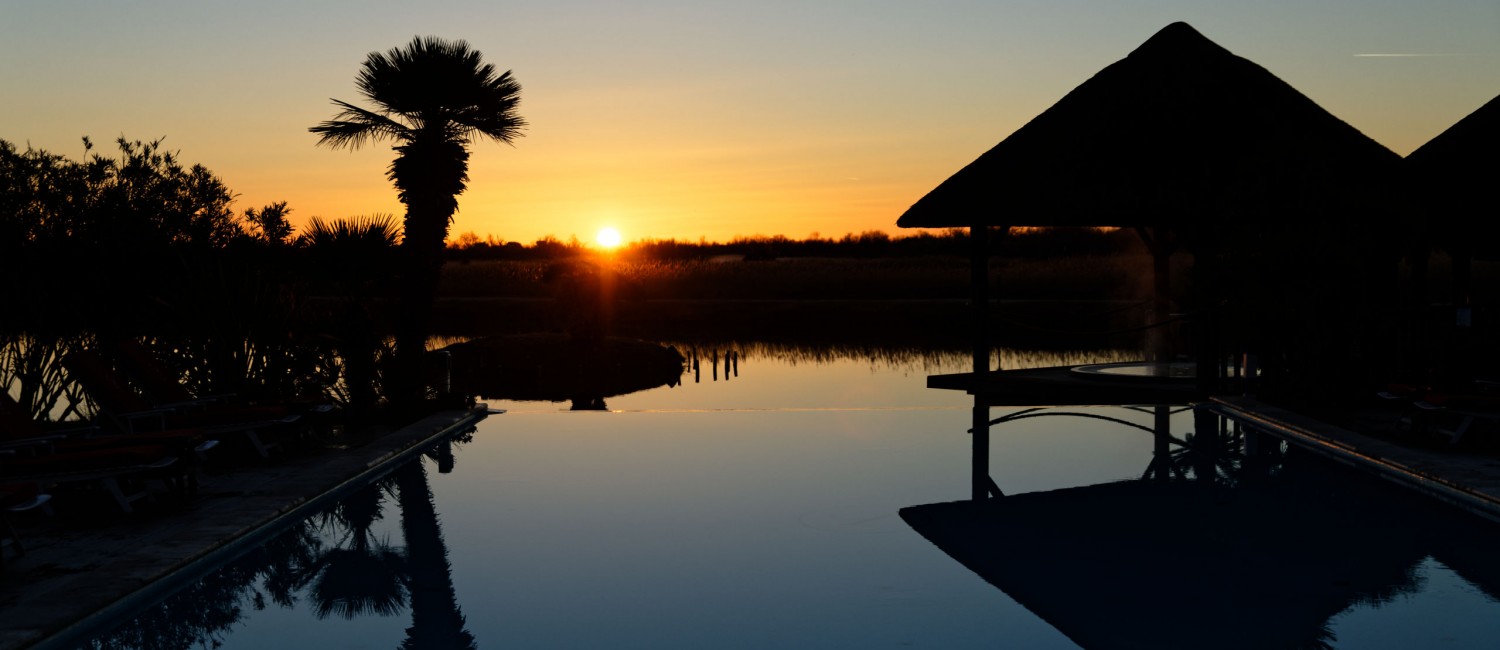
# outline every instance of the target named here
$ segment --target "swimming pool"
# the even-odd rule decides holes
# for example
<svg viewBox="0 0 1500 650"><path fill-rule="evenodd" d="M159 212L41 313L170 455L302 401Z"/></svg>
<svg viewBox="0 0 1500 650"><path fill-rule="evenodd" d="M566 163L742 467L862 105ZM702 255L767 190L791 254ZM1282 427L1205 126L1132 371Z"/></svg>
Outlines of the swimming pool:
<svg viewBox="0 0 1500 650"><path fill-rule="evenodd" d="M1199 465L1182 456L1183 475L1169 497L1122 500L1142 513L1105 530L1081 528L1099 543L1081 545L1086 571L1043 573L1017 582L930 538L902 516L913 507L967 499L970 406L964 394L924 389L925 375L963 370L963 357L873 358L856 354L813 356L763 346L743 354L737 373L609 399L609 412L568 412L566 403L492 403L510 412L486 419L442 453L435 452L279 536L119 629L99 634L88 647L392 647L651 648L1006 647L1039 648L1126 647L1138 637L1099 641L1088 630L1115 624L1086 597L1071 611L1036 594L1104 593L1122 577L1152 576L1115 569L1155 561L1166 575L1234 575L1212 565L1290 563L1286 556L1237 542L1215 518L1226 503L1252 503L1293 523L1276 540L1291 545L1311 521L1359 521L1380 532L1358 537L1391 575L1319 573L1293 566L1261 566L1290 591L1307 589L1301 578L1311 575L1351 601L1332 612L1313 611L1323 629L1305 640L1313 647L1493 647L1500 637L1499 569L1486 556L1499 538L1489 526L1461 529L1471 536L1436 550L1402 541L1409 495L1357 476L1313 470L1318 482L1293 486L1327 496L1316 500L1246 498L1236 463ZM1100 419L1057 417L1026 420L997 427L992 435L991 475L1006 494L1057 516L1010 512L1000 525L1062 530L1091 509L1108 512L1117 485L1134 486L1152 463L1156 442L1149 433ZM1135 525L1181 528L1182 549L1156 557L1118 552ZM1160 647L1230 647L1237 634L1183 640L1184 623L1162 610ZM1219 590L1202 597L1237 603L1236 619L1246 625L1281 611L1237 598L1234 585L1191 579ZM1153 411L1100 406L1082 411L1151 427ZM1310 473L1301 462L1265 472L1273 486ZM1383 523L1355 510L1370 501L1395 504ZM1173 434L1183 439L1192 428L1191 412L1171 415ZM1036 547L1016 560L1048 559ZM1211 491L1181 492L1197 482Z"/></svg>

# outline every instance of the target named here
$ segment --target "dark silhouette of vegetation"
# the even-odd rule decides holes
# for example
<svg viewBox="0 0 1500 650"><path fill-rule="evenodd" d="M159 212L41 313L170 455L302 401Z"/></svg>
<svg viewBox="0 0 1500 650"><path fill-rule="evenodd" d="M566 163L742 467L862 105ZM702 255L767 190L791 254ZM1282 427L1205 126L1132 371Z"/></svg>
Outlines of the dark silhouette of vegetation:
<svg viewBox="0 0 1500 650"><path fill-rule="evenodd" d="M377 107L372 110L334 99L340 110L335 117L309 129L320 136L319 145L353 149L375 141L392 140L397 154L387 172L407 210L403 225L403 272L400 291L402 306L396 334L398 359L410 383L398 391L404 399L414 399L433 297L442 264L442 254L452 217L457 210L457 196L466 189L469 151L472 140L487 138L509 144L520 136L525 123L516 111L521 88L508 71L500 73L464 41L449 41L434 37L417 37L404 47L369 54L355 81L362 95Z"/></svg>
<svg viewBox="0 0 1500 650"><path fill-rule="evenodd" d="M276 221L285 217L284 202L238 216L229 208L234 196L219 178L200 165L186 166L158 140L147 142L118 139L118 156L99 155L85 137L85 160L77 161L38 149L21 150L0 139L0 275L4 280L0 328L11 330L96 330L190 326L201 320L216 328L227 323L247 323L235 310L252 309L261 314L279 307L281 276L268 241L286 232ZM261 225L247 228L246 217Z"/></svg>
<svg viewBox="0 0 1500 650"><path fill-rule="evenodd" d="M282 201L236 214L231 208L233 193L204 166L184 164L158 140L147 142L120 139L115 157L98 153L86 139L84 161L0 142L0 349L17 364L0 377L35 417L86 418L92 410L58 373L57 360L73 349L108 348L113 340L128 338L143 342L200 394L235 393L245 397L332 396L349 405L351 414L369 414L381 385L376 367L392 327L380 306L392 293L399 228L392 217L313 220L299 237L288 220L291 209Z"/></svg>
<svg viewBox="0 0 1500 650"><path fill-rule="evenodd" d="M371 415L379 400L381 389L379 362L388 353L379 302L387 296L393 280L399 233L395 218L386 214L329 221L313 218L297 242L308 254L305 290L326 298L329 306L322 318L326 325L326 338L338 353L342 380L332 389L348 408L352 418L360 419Z"/></svg>
<svg viewBox="0 0 1500 650"><path fill-rule="evenodd" d="M967 255L968 235L965 229L953 228L893 237L881 231L850 233L838 238L826 238L814 233L801 240L782 236L738 236L726 242L684 241L673 239L642 239L624 246L611 256L623 262L701 260L731 256L753 261L803 257L861 259L923 257L962 257ZM1006 240L1002 254L1014 258L1049 258L1067 256L1124 254L1142 250L1133 232L1123 229L1053 228L1025 230ZM565 242L553 237L544 237L529 245L505 241L492 235L482 239L474 232L464 232L448 243L447 258L456 261L496 260L517 261L537 261L589 256L596 253L575 238Z"/></svg>
<svg viewBox="0 0 1500 650"><path fill-rule="evenodd" d="M277 245L286 245L290 243L294 229L287 219L287 215L291 212L284 200L266 206L258 210L253 208L247 209L244 214L244 218L251 230L252 234L270 244Z"/></svg>

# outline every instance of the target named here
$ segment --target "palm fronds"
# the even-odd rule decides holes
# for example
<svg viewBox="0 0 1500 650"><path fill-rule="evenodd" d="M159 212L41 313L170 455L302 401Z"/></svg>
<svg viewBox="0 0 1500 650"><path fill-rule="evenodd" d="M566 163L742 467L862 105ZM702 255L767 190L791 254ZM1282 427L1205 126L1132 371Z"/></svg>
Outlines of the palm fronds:
<svg viewBox="0 0 1500 650"><path fill-rule="evenodd" d="M408 127L380 113L372 111L338 100L331 100L336 105L343 108L333 119L325 121L309 130L320 135L319 144L336 149L345 148L356 150L369 141L387 139L400 141L411 139L412 133Z"/></svg>

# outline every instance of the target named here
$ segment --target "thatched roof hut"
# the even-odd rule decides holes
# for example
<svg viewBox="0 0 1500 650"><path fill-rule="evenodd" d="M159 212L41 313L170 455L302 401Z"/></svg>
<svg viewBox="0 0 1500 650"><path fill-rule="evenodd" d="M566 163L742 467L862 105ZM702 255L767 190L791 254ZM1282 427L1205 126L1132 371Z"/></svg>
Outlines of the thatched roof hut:
<svg viewBox="0 0 1500 650"><path fill-rule="evenodd" d="M1408 228L1401 220L1404 164L1401 157L1334 116L1261 66L1235 55L1181 22L1168 25L1123 59L1107 67L917 201L897 220L900 227L969 227L973 235L975 306L987 304L986 231L991 227L1028 226L1057 227L1112 226L1137 228L1155 257L1156 301L1147 319L1153 338L1147 346L1153 360L1172 358L1161 334L1173 313L1207 313L1208 306L1229 301L1241 309L1230 321L1259 338L1260 347L1298 346L1281 366L1318 369L1308 386L1329 385L1325 374L1357 356L1373 357L1372 342L1387 338L1385 333L1349 333L1368 319L1359 312L1373 306L1394 276L1397 249ZM1169 306L1170 255L1183 247L1194 255L1197 305ZM1206 315L1195 333L1200 364L1209 362L1216 324ZM986 372L979 359L987 357L985 313L976 308L975 373ZM1322 329L1311 336L1299 329L1310 325Z"/></svg>

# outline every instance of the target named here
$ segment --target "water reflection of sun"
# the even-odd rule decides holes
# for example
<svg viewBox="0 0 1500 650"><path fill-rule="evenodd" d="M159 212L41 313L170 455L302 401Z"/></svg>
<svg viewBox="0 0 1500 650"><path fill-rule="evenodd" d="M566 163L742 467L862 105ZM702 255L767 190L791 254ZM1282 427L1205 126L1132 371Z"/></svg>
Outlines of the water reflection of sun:
<svg viewBox="0 0 1500 650"><path fill-rule="evenodd" d="M606 227L599 230L596 236L597 243L602 247L608 249L612 249L618 247L622 242L622 237L619 231L612 227Z"/></svg>

